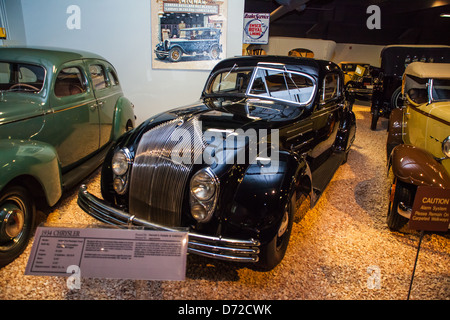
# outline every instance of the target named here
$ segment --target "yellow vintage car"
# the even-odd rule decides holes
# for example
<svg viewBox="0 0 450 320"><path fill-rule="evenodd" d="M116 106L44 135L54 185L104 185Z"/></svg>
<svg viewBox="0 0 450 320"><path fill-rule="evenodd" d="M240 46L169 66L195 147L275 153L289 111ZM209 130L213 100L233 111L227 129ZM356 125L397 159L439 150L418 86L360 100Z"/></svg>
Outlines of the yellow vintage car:
<svg viewBox="0 0 450 320"><path fill-rule="evenodd" d="M388 161L388 166L391 170L392 181L387 220L388 227L393 230L400 230L408 221L411 215L414 198L418 186L426 186L450 189L450 67L449 63L436 63L412 62L405 70L402 82L402 91L405 101L405 107L394 109L391 113L389 123L389 132L386 146Z"/></svg>

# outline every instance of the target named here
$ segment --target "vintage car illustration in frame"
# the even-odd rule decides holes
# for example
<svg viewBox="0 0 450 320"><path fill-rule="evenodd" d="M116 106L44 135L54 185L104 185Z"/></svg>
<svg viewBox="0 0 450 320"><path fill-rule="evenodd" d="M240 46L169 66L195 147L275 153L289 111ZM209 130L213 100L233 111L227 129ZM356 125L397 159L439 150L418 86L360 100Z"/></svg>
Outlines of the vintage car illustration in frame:
<svg viewBox="0 0 450 320"><path fill-rule="evenodd" d="M37 207L55 205L65 189L72 188L101 164L111 142L135 125L134 107L130 101L124 97L115 68L102 57L95 54L57 49L15 48L0 48L0 115L0 182L0 267L12 262L25 249L32 230Z"/></svg>
<svg viewBox="0 0 450 320"><path fill-rule="evenodd" d="M390 116L389 133L386 147L390 172L391 183L389 206L387 217L387 223L390 229L399 230L405 226L410 219L416 191L418 186L426 186L450 189L450 113L450 64L443 63L439 64L415 62L406 67L403 79L402 91L405 97L405 106L392 111Z"/></svg>
<svg viewBox="0 0 450 320"><path fill-rule="evenodd" d="M202 55L210 59L215 60L219 59L222 52L222 46L220 43L220 39L221 33L220 29L208 27L197 27L193 28L180 29L180 37L167 39L157 45L155 50L156 56L159 60L163 60L167 58L172 62L180 62L184 54L192 56Z"/></svg>
<svg viewBox="0 0 450 320"><path fill-rule="evenodd" d="M371 129L376 130L379 117L389 118L390 113L393 109L402 107L405 102L401 93L402 77L406 67L413 62L450 63L450 46L415 45L392 45L384 47L381 53L381 66L379 76L374 79L374 84L372 96L371 115Z"/></svg>
<svg viewBox="0 0 450 320"><path fill-rule="evenodd" d="M343 74L335 63L307 58L260 56L245 56L226 59L218 63L211 72L199 101L191 105L156 115L122 137L108 153L102 170L101 187L102 199L95 196L84 186L80 187L78 203L87 213L106 223L125 227L130 224L158 230L173 230L180 227L189 229L188 252L217 259L252 263L262 269L271 269L281 262L286 252L295 215L301 204L314 205L340 165L345 162L355 136L355 116L346 102L343 87ZM181 156L179 149L186 151Z"/></svg>

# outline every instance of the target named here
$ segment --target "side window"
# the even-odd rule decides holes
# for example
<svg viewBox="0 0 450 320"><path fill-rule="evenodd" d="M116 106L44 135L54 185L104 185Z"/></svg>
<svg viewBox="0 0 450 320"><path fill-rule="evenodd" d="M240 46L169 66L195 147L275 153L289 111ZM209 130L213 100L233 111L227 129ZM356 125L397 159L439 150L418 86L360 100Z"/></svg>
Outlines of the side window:
<svg viewBox="0 0 450 320"><path fill-rule="evenodd" d="M113 70L109 70L108 73L108 77L112 86L120 85L119 84L118 78L116 74Z"/></svg>
<svg viewBox="0 0 450 320"><path fill-rule="evenodd" d="M335 98L339 95L338 84L339 86L338 74L332 73L330 73L325 76L323 83L323 90L321 100L322 102L325 101Z"/></svg>
<svg viewBox="0 0 450 320"><path fill-rule="evenodd" d="M104 69L101 65L89 65L89 70L93 84L95 90L98 90L106 88L107 84Z"/></svg>
<svg viewBox="0 0 450 320"><path fill-rule="evenodd" d="M306 104L310 102L314 93L314 83L310 78L302 74L285 70L259 68L258 67L249 93L252 95L267 97L277 100L292 102L299 104Z"/></svg>
<svg viewBox="0 0 450 320"><path fill-rule="evenodd" d="M77 67L68 67L60 71L57 77L55 84L54 92L57 97L62 97L74 95L86 92L86 88L84 84L84 78L79 68Z"/></svg>

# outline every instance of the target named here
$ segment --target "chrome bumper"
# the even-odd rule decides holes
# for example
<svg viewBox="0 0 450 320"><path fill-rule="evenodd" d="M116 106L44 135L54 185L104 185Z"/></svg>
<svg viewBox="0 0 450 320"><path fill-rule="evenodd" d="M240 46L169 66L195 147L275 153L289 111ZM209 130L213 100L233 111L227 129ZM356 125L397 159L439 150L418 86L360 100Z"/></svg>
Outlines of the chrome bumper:
<svg viewBox="0 0 450 320"><path fill-rule="evenodd" d="M199 255L220 260L240 262L251 262L253 263L258 261L259 248L260 244L258 240L251 239L249 240L237 240L198 234L189 232L188 253ZM101 199L89 193L86 186L82 185L79 190L78 197L78 205L87 213L93 217L105 223L125 228L132 226L140 226L151 230L168 231L180 231L175 229L162 226L137 218L125 212L113 207Z"/></svg>
<svg viewBox="0 0 450 320"><path fill-rule="evenodd" d="M161 56L165 56L165 57L169 56L169 51L161 50L155 49L157 50L154 50L155 53L161 55Z"/></svg>

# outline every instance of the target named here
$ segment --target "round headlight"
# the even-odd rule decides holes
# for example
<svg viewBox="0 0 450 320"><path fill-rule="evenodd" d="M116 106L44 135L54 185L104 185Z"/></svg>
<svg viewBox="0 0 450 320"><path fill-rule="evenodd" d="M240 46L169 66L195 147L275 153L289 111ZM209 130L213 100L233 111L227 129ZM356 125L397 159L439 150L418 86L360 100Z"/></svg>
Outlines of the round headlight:
<svg viewBox="0 0 450 320"><path fill-rule="evenodd" d="M125 174L128 170L130 159L127 151L123 149L121 149L115 153L112 159L112 170L115 175L119 175L120 176Z"/></svg>
<svg viewBox="0 0 450 320"><path fill-rule="evenodd" d="M197 203L198 204L193 205L191 209L191 213L194 218L198 221L202 222L208 220L209 217L207 209L203 206L201 204Z"/></svg>
<svg viewBox="0 0 450 320"><path fill-rule="evenodd" d="M216 180L212 173L205 169L203 169L196 173L191 180L190 185L191 194L199 201L206 201L212 198L216 191Z"/></svg>
<svg viewBox="0 0 450 320"><path fill-rule="evenodd" d="M121 178L115 178L113 182L113 186L115 191L119 194L124 194L126 190L126 185L125 181Z"/></svg>
<svg viewBox="0 0 450 320"><path fill-rule="evenodd" d="M450 136L449 136L443 141L442 146L442 150L444 154L446 157L450 157Z"/></svg>

